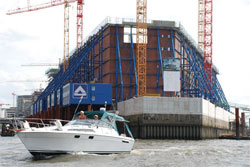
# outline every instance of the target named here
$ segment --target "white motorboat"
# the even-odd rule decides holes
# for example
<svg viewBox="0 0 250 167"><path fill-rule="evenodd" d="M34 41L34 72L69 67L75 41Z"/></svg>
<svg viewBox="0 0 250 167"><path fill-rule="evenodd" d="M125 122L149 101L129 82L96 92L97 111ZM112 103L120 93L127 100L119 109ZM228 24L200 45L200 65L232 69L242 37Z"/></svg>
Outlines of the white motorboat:
<svg viewBox="0 0 250 167"><path fill-rule="evenodd" d="M26 120L22 122L22 130L17 131L17 135L30 153L35 156L43 154L48 155L60 154L78 152L94 153L98 154L121 153L127 153L131 152L134 144L134 140L132 135L130 131L126 120L122 117L117 115L116 112L108 112L103 110L101 111L90 111L84 112L88 119L74 119L63 126L60 120L54 120L49 122L53 124L52 126L47 126L43 123L43 127L32 127L30 123ZM101 120L93 120L94 115L98 115ZM119 131L123 128L123 132ZM117 126L119 123L119 127ZM123 126L121 129L121 125Z"/></svg>

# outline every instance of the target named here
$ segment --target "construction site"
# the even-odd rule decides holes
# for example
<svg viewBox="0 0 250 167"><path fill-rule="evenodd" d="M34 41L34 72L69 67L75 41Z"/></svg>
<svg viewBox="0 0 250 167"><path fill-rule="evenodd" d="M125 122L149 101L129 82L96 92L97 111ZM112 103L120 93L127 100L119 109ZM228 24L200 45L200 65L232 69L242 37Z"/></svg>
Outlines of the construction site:
<svg viewBox="0 0 250 167"><path fill-rule="evenodd" d="M58 69L53 69L47 72L51 79L46 88L37 94L35 98L30 97L31 111L23 115L30 118L60 119L71 120L77 111L93 111L105 106L107 110L116 110L129 121L129 125L135 138L148 139L199 139L218 138L223 134L234 133L238 117L230 111L230 105L217 78L219 67L214 66L212 61L213 49L212 27L213 17L213 0L197 0L199 5L198 28L198 43L192 38L182 25L175 21L155 20L147 20L147 0L137 0L136 11L136 19L108 17L95 28L85 41L82 36L83 27L82 18L83 0L53 0L52 2L35 6L30 6L9 11L9 15L38 10L55 6L64 5L65 9L64 38L64 55L63 60ZM75 50L69 52L68 5L77 1L77 45Z"/></svg>

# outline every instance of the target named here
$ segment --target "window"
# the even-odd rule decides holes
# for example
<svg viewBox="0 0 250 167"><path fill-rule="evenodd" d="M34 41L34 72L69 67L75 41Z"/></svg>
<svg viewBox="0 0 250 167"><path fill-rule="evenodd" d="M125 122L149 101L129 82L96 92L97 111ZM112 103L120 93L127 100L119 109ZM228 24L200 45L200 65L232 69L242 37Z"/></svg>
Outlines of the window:
<svg viewBox="0 0 250 167"><path fill-rule="evenodd" d="M127 27L129 26L125 27L124 28L124 35L123 37L124 43L131 43L131 27ZM147 29L140 29L139 32L140 33L139 38L139 43L145 43L143 42L147 43ZM133 43L137 43L136 35L137 31L136 33L136 28L132 28L132 33ZM146 35L145 39L143 35L145 33Z"/></svg>

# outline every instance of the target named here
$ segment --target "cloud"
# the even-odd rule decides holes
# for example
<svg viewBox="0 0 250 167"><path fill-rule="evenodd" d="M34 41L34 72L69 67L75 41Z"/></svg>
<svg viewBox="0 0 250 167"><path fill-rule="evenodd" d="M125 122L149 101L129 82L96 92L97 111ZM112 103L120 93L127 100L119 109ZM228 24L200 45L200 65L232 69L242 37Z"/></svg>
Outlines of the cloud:
<svg viewBox="0 0 250 167"><path fill-rule="evenodd" d="M37 37L32 36L22 33L18 32L14 30L9 29L9 30L0 33L0 42L3 43L7 41L9 42L13 42L18 41L18 42L26 40L35 40L39 38Z"/></svg>
<svg viewBox="0 0 250 167"><path fill-rule="evenodd" d="M250 5L250 0L239 0L246 5Z"/></svg>

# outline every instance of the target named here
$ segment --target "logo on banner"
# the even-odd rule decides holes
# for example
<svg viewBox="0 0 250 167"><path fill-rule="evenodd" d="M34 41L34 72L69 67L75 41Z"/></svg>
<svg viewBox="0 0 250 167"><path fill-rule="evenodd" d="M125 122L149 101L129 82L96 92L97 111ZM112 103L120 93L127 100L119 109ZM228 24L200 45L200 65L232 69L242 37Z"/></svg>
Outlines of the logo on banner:
<svg viewBox="0 0 250 167"><path fill-rule="evenodd" d="M74 98L80 98L81 97L86 98L87 96L87 85L74 84L74 93L73 94Z"/></svg>
<svg viewBox="0 0 250 167"><path fill-rule="evenodd" d="M180 71L180 59L178 58L164 58L163 61L163 67L164 71Z"/></svg>

